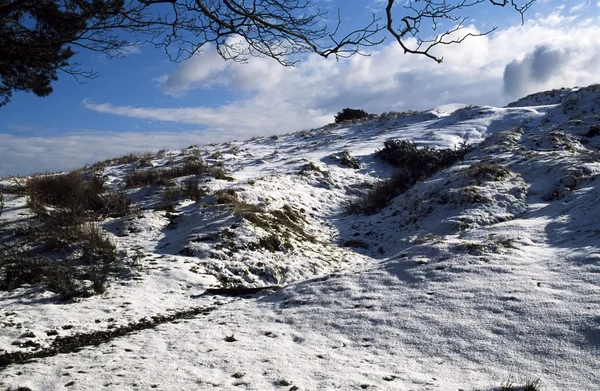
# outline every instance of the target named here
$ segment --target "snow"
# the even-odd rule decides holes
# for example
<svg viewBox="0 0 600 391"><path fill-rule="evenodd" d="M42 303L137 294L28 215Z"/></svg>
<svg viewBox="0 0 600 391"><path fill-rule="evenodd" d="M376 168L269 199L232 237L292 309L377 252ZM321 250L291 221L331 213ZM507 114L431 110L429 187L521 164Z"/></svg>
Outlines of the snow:
<svg viewBox="0 0 600 391"><path fill-rule="evenodd" d="M532 95L506 107L462 106L454 111L400 113L278 136L163 152L150 158L153 168L173 166L191 155L221 166L235 180L212 180L203 184L210 195L199 201L180 200L171 215L157 208L163 202L155 187L127 191L141 209L137 218L108 218L101 223L120 251L121 261L134 269L129 279L114 278L105 294L63 303L34 285L0 293L0 353L32 350L12 343L30 339L46 347L57 337L46 334L53 329L63 336L110 329L157 315L193 307L217 307L206 314L165 323L73 352L0 368L0 388L29 387L34 390L71 389L264 390L495 390L504 382L525 383L539 378L545 390L596 390L600 382L600 222L598 174L600 170L600 137L584 137L591 125L600 125L597 114L600 89L591 87L556 92ZM478 145L464 160L413 187L379 213L370 216L346 214L347 203L392 172L392 168L373 156L388 138L410 139L421 145L449 148L464 142ZM262 227L240 217L230 206L217 204L217 193L233 189L244 205L259 206L266 217L287 210L301 217L297 231L271 220ZM245 299L203 294L205 289L223 286L282 286ZM0 222L11 226L29 216L24 197L5 193L5 206ZM118 188L136 164L105 163L100 170L111 186ZM274 252L252 246L261 236L287 235L291 249ZM474 173L482 163L500 165L507 171L499 180ZM335 158L345 151L360 162L361 169L348 168ZM344 246L351 241L361 246Z"/></svg>

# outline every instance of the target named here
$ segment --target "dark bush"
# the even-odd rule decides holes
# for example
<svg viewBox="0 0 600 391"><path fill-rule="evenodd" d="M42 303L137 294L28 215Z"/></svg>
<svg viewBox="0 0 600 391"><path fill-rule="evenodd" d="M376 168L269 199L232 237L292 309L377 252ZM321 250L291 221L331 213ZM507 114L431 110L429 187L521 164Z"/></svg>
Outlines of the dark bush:
<svg viewBox="0 0 600 391"><path fill-rule="evenodd" d="M136 188L140 187L153 185L158 183L160 179L160 172L156 170L136 170L127 175L125 181L125 188Z"/></svg>
<svg viewBox="0 0 600 391"><path fill-rule="evenodd" d="M430 147L418 148L414 142L403 140L387 140L384 144L384 148L376 153L378 157L398 168L394 173L391 178L376 185L369 193L350 204L348 208L348 213L355 213L374 214L387 206L392 199L408 190L417 183L426 179L441 170L449 167L458 161L463 160L465 155L472 150L472 146L463 143L456 149L438 149Z"/></svg>
<svg viewBox="0 0 600 391"><path fill-rule="evenodd" d="M376 185L370 192L354 201L348 206L348 212L354 214L360 213L370 215L378 212L389 204L392 199L405 192L418 181L406 172L402 170L398 170L388 179Z"/></svg>
<svg viewBox="0 0 600 391"><path fill-rule="evenodd" d="M11 247L0 245L0 290L11 290L23 285L41 283L44 288L60 295L63 299L67 299L78 296L88 296L94 293L104 293L109 275L116 265L117 255L115 246L97 225L88 223L80 225L66 227L49 225L52 219L45 219L40 225L32 229L28 239L38 245L37 247L15 245Z"/></svg>
<svg viewBox="0 0 600 391"><path fill-rule="evenodd" d="M357 109L345 108L335 116L335 123L339 123L343 121L348 120L360 119L365 118L369 116L369 114L363 110L359 109Z"/></svg>
<svg viewBox="0 0 600 391"><path fill-rule="evenodd" d="M421 172L428 177L441 169L446 168L458 161L463 159L466 154L472 151L473 147L465 143L461 143L457 148L451 149L438 149L427 146L420 148L413 142L406 140L391 139L384 142L384 148L375 153L377 157L396 167L405 169L410 172Z"/></svg>
<svg viewBox="0 0 600 391"><path fill-rule="evenodd" d="M0 290L12 290L24 284L35 284L40 282L43 277L43 269L48 265L47 261L37 257L29 257L18 253L11 248L5 247L0 247Z"/></svg>
<svg viewBox="0 0 600 391"><path fill-rule="evenodd" d="M356 170L362 168L360 161L356 158L350 155L349 151L344 151L339 153L335 153L329 156L329 158L335 161L344 166L349 167Z"/></svg>
<svg viewBox="0 0 600 391"><path fill-rule="evenodd" d="M600 126L598 125L592 125L589 127L589 131L585 134L584 133L584 137L591 138L592 138L600 134Z"/></svg>

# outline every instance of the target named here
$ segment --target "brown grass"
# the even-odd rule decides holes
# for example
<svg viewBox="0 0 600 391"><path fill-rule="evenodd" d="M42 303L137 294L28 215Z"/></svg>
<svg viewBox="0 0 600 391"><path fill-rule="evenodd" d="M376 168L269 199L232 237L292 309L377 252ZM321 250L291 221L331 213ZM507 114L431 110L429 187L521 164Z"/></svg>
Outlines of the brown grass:
<svg viewBox="0 0 600 391"><path fill-rule="evenodd" d="M153 185L163 185L176 178L187 176L204 174L209 173L208 167L201 160L187 159L182 165L164 169L147 169L134 171L127 176L125 182L126 188L136 188Z"/></svg>

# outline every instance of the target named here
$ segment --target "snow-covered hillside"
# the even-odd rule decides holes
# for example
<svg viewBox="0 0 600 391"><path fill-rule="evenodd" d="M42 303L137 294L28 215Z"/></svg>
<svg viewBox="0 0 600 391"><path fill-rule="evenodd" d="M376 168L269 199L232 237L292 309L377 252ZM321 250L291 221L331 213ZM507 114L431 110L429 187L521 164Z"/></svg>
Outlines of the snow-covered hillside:
<svg viewBox="0 0 600 391"><path fill-rule="evenodd" d="M116 246L122 273L111 273L107 290L102 294L64 301L38 283L0 292L0 389L150 390L491 390L538 381L543 390L600 390L600 185L600 86L591 87L534 94L504 108L469 106L450 113L440 111L395 113L284 135L111 160L85 169L102 177L110 190L123 189L136 206L133 215L106 217L97 223ZM464 160L417 184L374 215L348 214L348 205L393 173L393 167L374 156L387 139L413 140L417 145L451 149L464 142L476 146ZM127 185L136 172L168 170L195 161L212 167L212 174L198 177L201 194L193 199L167 196L190 178L185 176L147 186ZM25 196L17 190L27 178L5 178L4 208L0 218L0 240L12 244L21 228L34 220ZM218 289L269 287L254 295L232 296Z"/></svg>

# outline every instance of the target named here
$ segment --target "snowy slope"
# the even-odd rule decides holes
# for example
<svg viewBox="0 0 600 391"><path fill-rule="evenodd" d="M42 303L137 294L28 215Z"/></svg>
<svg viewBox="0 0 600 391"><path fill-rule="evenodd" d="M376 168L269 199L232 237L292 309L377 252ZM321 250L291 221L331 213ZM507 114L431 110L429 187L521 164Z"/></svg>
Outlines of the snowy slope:
<svg viewBox="0 0 600 391"><path fill-rule="evenodd" d="M192 156L222 167L233 180L213 179L203 184L208 195L199 201L181 200L169 214L160 208L161 192L155 187L127 190L140 209L136 218L108 218L101 224L120 250L121 262L135 266L129 279L114 278L105 294L64 303L35 285L0 293L0 352L31 352L51 346L57 330L59 337L114 330L145 319L195 307L204 309L198 315L125 334L98 345L0 368L0 387L41 389L284 390L494 390L502 384L540 380L545 390L600 390L600 189L596 179L600 170L600 135L589 137L599 124L600 88L593 86L571 91L562 89L559 101L550 92L529 96L506 108L471 106L449 113L443 111L399 113L279 136L162 152L144 159L144 165L157 168L175 166ZM392 168L373 155L388 138L410 139L421 145L449 148L464 142L478 145L463 161L411 188L379 213L368 216L347 214L347 204L375 183L391 175ZM139 163L106 162L95 167L113 188L119 188ZM9 228L29 215L24 197L5 193L5 208L0 221ZM202 294L206 289L227 286L261 287L282 286L244 299ZM239 202L237 211L217 200L233 191ZM244 218L244 210L258 207L264 221ZM283 238L277 250L258 245L273 237ZM342 162L344 153L359 160L360 168L349 167ZM282 212L297 223L282 225Z"/></svg>

